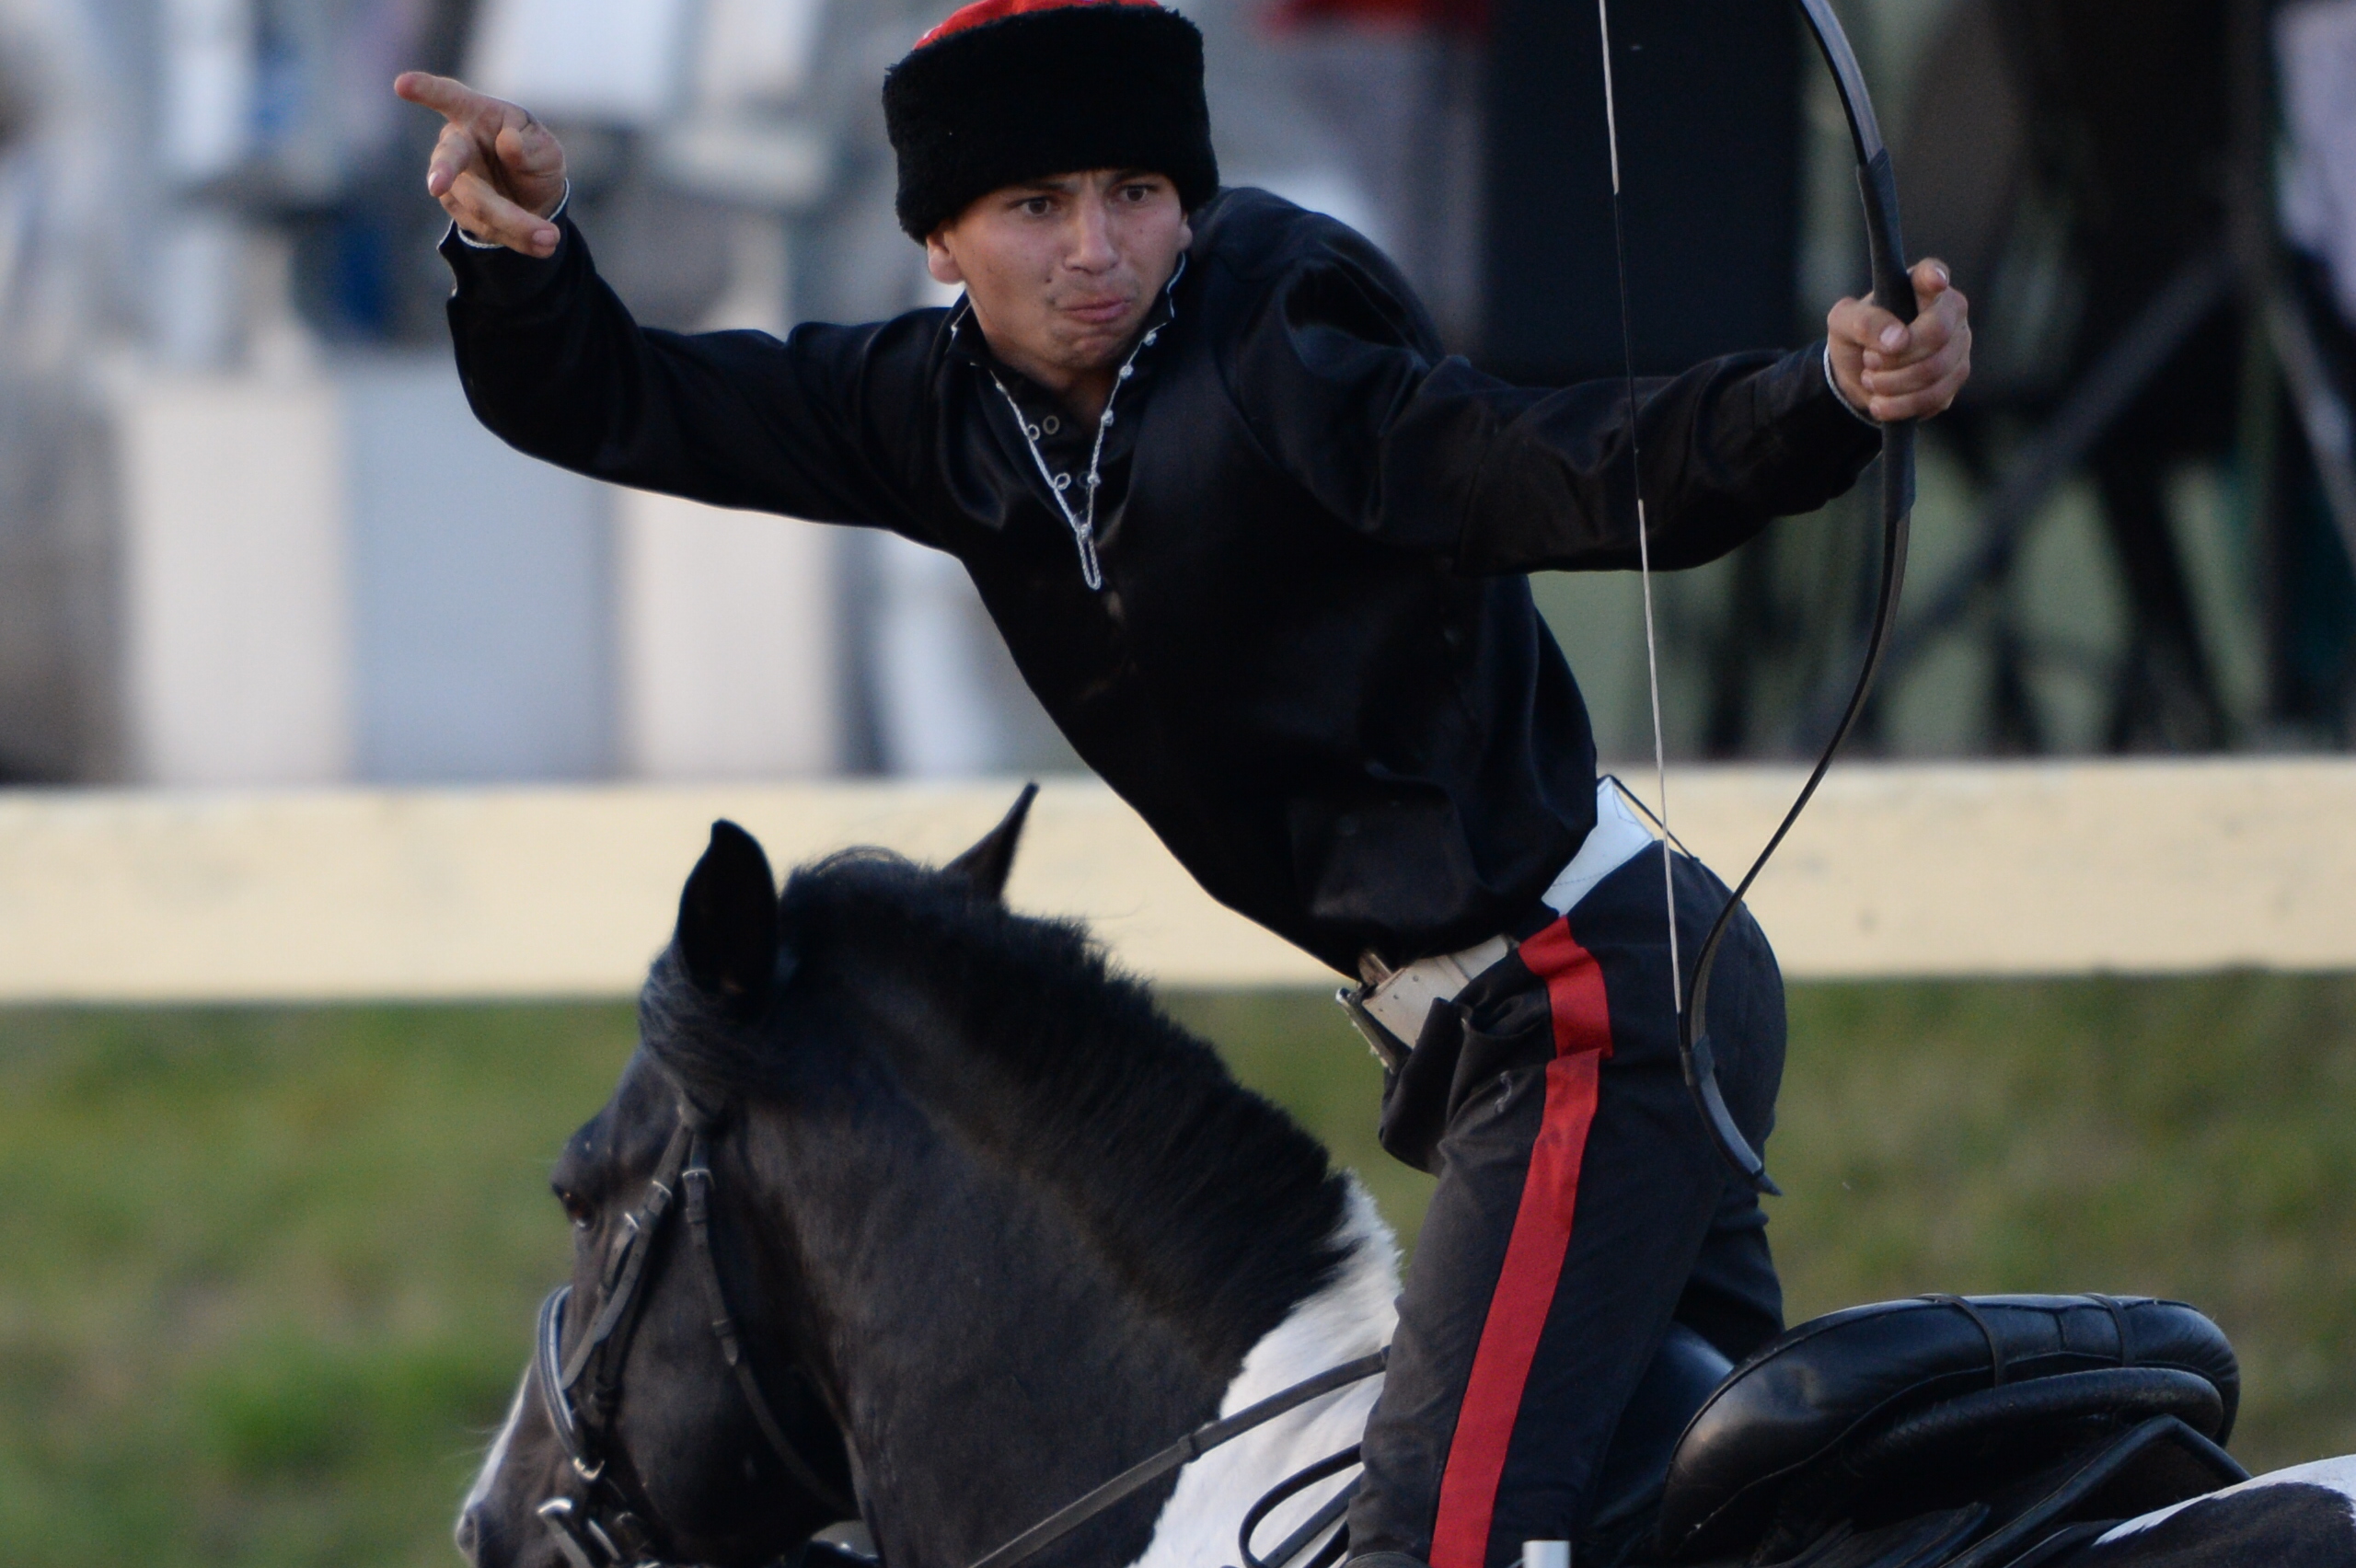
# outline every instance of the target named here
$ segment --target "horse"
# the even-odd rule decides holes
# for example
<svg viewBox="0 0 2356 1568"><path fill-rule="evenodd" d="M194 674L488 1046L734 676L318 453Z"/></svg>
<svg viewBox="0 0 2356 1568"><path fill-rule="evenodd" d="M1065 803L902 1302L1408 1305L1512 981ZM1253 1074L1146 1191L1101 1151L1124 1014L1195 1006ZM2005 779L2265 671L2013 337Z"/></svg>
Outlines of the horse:
<svg viewBox="0 0 2356 1568"><path fill-rule="evenodd" d="M1286 1114L1233 1081L1209 1045L1181 1030L1071 922L1014 915L1002 898L1032 792L994 830L939 869L862 848L803 866L779 893L759 844L723 821L684 886L675 934L641 993L641 1040L609 1102L568 1142L550 1183L575 1235L572 1277L542 1306L535 1355L460 1514L456 1540L474 1568L591 1568L864 1560L901 1568L1331 1564L1345 1550L1341 1505L1395 1318L1399 1252L1364 1190ZM2356 1565L2356 1458L2248 1478L2223 1450L2239 1382L2222 1333L2188 1308L2134 1297L1937 1297L1850 1309L1797 1328L1738 1369L1692 1332L1672 1324L1596 1474L1580 1563L1808 1562L1812 1568L2203 1568L2233 1562Z"/></svg>

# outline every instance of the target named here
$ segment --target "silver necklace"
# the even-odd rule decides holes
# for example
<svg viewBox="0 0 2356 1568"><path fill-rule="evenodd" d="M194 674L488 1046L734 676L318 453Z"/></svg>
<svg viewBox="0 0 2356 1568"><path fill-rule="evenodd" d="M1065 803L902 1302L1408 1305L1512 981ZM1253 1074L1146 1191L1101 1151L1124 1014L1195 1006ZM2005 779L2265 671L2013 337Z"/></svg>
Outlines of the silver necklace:
<svg viewBox="0 0 2356 1568"><path fill-rule="evenodd" d="M1068 524L1078 551L1084 582L1091 592L1102 592L1104 583L1095 537L1096 507L1101 482L1101 461L1105 436L1114 419L1114 404L1120 389L1134 375L1134 363L1144 348L1153 345L1176 311L1168 299L1186 268L1183 253L1164 292L1166 314L1163 323L1147 331L1120 365L1113 388L1098 421L1087 472L1080 481L1085 491L1084 507L1076 512L1068 497L1072 475L1053 473L1041 448L1042 427L1031 420L994 369L989 373L992 382L1015 416L1035 464Z"/></svg>

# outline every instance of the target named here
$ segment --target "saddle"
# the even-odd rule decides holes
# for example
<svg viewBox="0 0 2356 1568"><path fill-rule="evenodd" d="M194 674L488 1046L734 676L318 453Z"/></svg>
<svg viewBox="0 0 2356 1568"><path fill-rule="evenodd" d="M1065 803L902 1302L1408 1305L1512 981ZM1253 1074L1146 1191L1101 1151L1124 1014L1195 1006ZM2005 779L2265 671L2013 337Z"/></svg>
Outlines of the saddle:
<svg viewBox="0 0 2356 1568"><path fill-rule="evenodd" d="M1796 1327L1735 1368L1694 1332L1677 1325L1641 1380L1599 1473L1596 1503L1577 1556L1582 1564L1806 1564L1810 1568L2024 1568L2056 1561L2113 1523L2248 1478L2220 1445L2230 1435L2239 1393L2238 1364L2223 1334L2203 1315L2177 1302L2096 1296L1925 1297L1851 1309Z"/></svg>

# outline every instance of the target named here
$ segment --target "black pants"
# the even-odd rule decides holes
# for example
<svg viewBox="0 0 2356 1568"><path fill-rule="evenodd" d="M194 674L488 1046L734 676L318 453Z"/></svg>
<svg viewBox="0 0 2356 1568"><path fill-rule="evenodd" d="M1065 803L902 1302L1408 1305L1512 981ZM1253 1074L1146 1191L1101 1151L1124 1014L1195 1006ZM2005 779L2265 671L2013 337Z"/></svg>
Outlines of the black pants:
<svg viewBox="0 0 2356 1568"><path fill-rule="evenodd" d="M1392 1154L1440 1178L1412 1262L1385 1387L1364 1435L1365 1480L1348 1515L1352 1552L1403 1551L1439 1568L1496 1568L1518 1560L1524 1539L1577 1539L1597 1470L1628 1397L1673 1320L1687 1324L1737 1361L1782 1330L1781 1297L1757 1200L1717 1155L1679 1070L1661 859L1648 851L1609 875L1565 918L1538 911L1515 951L1431 1016L1406 1065L1386 1087L1381 1139ZM1781 979L1762 933L1739 914L1714 969L1708 1020L1727 1101L1756 1147L1770 1131L1785 1043ZM1727 893L1715 875L1681 856L1675 859L1680 956L1687 966Z"/></svg>

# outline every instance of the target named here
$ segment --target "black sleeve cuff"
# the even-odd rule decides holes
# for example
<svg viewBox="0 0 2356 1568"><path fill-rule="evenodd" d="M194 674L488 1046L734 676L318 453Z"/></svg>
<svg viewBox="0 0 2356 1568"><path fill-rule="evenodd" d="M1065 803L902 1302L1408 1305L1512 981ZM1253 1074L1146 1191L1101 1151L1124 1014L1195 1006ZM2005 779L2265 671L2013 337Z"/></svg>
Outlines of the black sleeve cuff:
<svg viewBox="0 0 2356 1568"><path fill-rule="evenodd" d="M1842 398L1827 372L1827 342L1822 340L1787 354L1765 374L1766 412L1782 446L1788 452L1822 453L1828 457L1854 455L1861 464L1880 447L1880 426L1856 411Z"/></svg>
<svg viewBox="0 0 2356 1568"><path fill-rule="evenodd" d="M555 251L546 259L534 258L502 247L491 249L467 243L453 223L437 248L454 274L456 294L467 303L510 308L530 303L553 288L567 268L581 242L570 215L560 211L556 219L560 236Z"/></svg>

